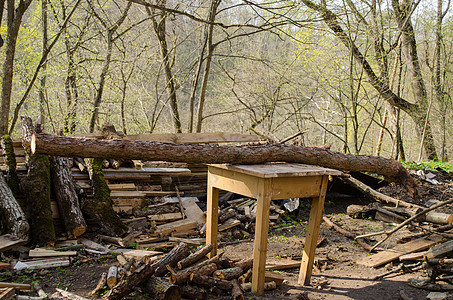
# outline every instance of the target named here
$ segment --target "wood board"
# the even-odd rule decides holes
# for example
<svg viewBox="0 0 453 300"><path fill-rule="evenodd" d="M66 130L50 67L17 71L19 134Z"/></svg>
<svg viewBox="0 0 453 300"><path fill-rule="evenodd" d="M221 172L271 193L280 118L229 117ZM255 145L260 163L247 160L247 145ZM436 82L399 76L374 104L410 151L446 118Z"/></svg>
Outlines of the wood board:
<svg viewBox="0 0 453 300"><path fill-rule="evenodd" d="M15 247L23 245L27 243L27 241L20 239L14 236L9 234L5 234L0 236L0 252L6 251Z"/></svg>
<svg viewBox="0 0 453 300"><path fill-rule="evenodd" d="M411 253L420 251L428 248L438 243L442 239L438 237L436 238L430 238L432 239L424 238L414 240L404 244L400 244L391 249L386 250L373 255L367 256L357 261L358 264L370 267L376 267L387 263L399 258L400 256Z"/></svg>
<svg viewBox="0 0 453 300"><path fill-rule="evenodd" d="M162 252L158 251L140 250L130 250L132 251L125 252L124 251L123 256L128 259L134 258L137 261L142 259L145 257L150 257L158 255L163 254Z"/></svg>
<svg viewBox="0 0 453 300"><path fill-rule="evenodd" d="M73 256L77 255L77 251L57 251L48 249L40 248L34 248L36 249L31 249L29 252L29 257L34 257L32 258L39 257L58 257Z"/></svg>
<svg viewBox="0 0 453 300"><path fill-rule="evenodd" d="M184 212L187 218L191 220L196 222L199 225L204 225L206 222L206 217L202 210L200 208L195 202L199 200L198 199L194 197L189 197L185 198L182 198L182 205L184 209Z"/></svg>
<svg viewBox="0 0 453 300"><path fill-rule="evenodd" d="M196 227L196 222L193 221L189 219L183 219L185 220L181 220L157 226L156 230L153 234L159 235L159 234L163 235L167 235L175 231L177 232L181 231L185 231Z"/></svg>

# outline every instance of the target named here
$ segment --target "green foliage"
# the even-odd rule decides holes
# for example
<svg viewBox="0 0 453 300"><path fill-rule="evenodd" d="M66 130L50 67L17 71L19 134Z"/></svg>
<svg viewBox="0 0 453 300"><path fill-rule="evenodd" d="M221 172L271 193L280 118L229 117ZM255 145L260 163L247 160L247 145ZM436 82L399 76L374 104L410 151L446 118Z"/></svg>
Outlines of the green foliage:
<svg viewBox="0 0 453 300"><path fill-rule="evenodd" d="M423 161L419 162L411 161L402 162L403 166L407 169L415 169L413 170L423 169L427 171L438 171L442 170L448 172L453 172L453 163L449 162L443 162L435 160L431 160L433 161Z"/></svg>

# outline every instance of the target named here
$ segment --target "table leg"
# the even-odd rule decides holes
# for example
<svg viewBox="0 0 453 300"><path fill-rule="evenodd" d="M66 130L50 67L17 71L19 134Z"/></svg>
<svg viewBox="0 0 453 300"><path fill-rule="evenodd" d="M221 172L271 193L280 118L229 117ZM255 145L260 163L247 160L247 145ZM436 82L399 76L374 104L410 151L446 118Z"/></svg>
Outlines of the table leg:
<svg viewBox="0 0 453 300"><path fill-rule="evenodd" d="M325 197L326 190L328 181L328 176L323 176L319 197L313 197L309 219L309 222L306 236L298 282L300 284L309 285L311 277L315 254L319 233L319 229L321 221Z"/></svg>
<svg viewBox="0 0 453 300"><path fill-rule="evenodd" d="M218 211L219 193L219 189L212 186L210 182L213 175L208 174L207 202L206 237L206 244L211 244L213 247L212 251L207 255L210 258L217 254L217 242L218 220Z"/></svg>
<svg viewBox="0 0 453 300"><path fill-rule="evenodd" d="M269 227L269 219L271 196L271 188L269 180L264 180L262 192L257 198L256 220L254 245L253 252L253 262L252 285L252 293L259 295L263 295L264 293L265 271L268 233Z"/></svg>

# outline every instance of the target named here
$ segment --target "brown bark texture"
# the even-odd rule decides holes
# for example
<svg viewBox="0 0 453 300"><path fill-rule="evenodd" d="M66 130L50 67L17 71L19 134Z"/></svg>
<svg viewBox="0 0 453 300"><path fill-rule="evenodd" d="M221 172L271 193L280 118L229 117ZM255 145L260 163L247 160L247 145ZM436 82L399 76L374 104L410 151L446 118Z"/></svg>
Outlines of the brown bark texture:
<svg viewBox="0 0 453 300"><path fill-rule="evenodd" d="M22 209L16 200L12 192L6 183L0 171L0 219L2 223L4 231L24 240L28 240L29 226L28 222Z"/></svg>
<svg viewBox="0 0 453 300"><path fill-rule="evenodd" d="M139 159L151 161L165 161L195 163L221 163L244 164L259 164L269 162L280 162L303 163L350 171L370 172L382 175L387 179L403 185L412 196L416 195L416 182L402 165L401 163L395 160L372 156L344 154L320 148L278 144L246 146L232 146L175 144L143 141L113 140L92 139L68 137L62 137L41 133L37 133L32 137L31 146L33 153L48 154L57 156L109 158L122 159Z"/></svg>
<svg viewBox="0 0 453 300"><path fill-rule="evenodd" d="M168 269L166 268L166 264L173 268L177 263L178 262L188 256L190 252L188 245L184 243L180 243L179 245L175 247L162 259L154 264L153 267L156 270L154 275L160 277L164 275L168 272Z"/></svg>
<svg viewBox="0 0 453 300"><path fill-rule="evenodd" d="M145 283L145 290L151 295L153 295L153 299L160 300L177 300L181 299L181 291L179 286L171 284L168 282L160 278L152 277Z"/></svg>
<svg viewBox="0 0 453 300"><path fill-rule="evenodd" d="M184 295L185 298L193 300L207 300L208 298L208 294L206 290L205 289L194 286L187 285L183 285L179 288L181 288L181 294Z"/></svg>
<svg viewBox="0 0 453 300"><path fill-rule="evenodd" d="M206 275L200 275L195 273L191 273L190 278L191 282L201 287L211 288L215 287L220 289L222 290L231 291L232 287L233 287L231 282L229 281L211 277Z"/></svg>
<svg viewBox="0 0 453 300"><path fill-rule="evenodd" d="M14 151L13 143L11 137L8 135L6 135L1 138L1 146L3 150L5 157L6 166L7 168L6 181L12 192L15 197L19 194L19 183L20 181L16 171L16 159Z"/></svg>
<svg viewBox="0 0 453 300"><path fill-rule="evenodd" d="M122 299L132 291L134 287L139 286L148 280L154 273L155 269L147 264L143 265L143 266L136 270L129 276L124 280L123 280L112 289L108 293L103 296L102 300L118 300Z"/></svg>
<svg viewBox="0 0 453 300"><path fill-rule="evenodd" d="M221 279L229 280L236 279L244 273L243 269L239 267L233 267L231 268L214 271L213 277Z"/></svg>
<svg viewBox="0 0 453 300"><path fill-rule="evenodd" d="M212 249L212 245L208 244L190 255L177 263L177 268L182 269L193 264L201 259L207 255Z"/></svg>
<svg viewBox="0 0 453 300"><path fill-rule="evenodd" d="M237 280L238 279L233 279L235 280L232 280L233 289L232 290L232 299L235 300L244 300L244 296L241 289L239 284Z"/></svg>
<svg viewBox="0 0 453 300"><path fill-rule="evenodd" d="M73 179L69 164L68 158L62 157L50 157L51 167L51 173L54 191L55 191L55 197L57 201L60 213L62 217L66 230L70 237L76 238L81 235L86 231L87 226L82 214L79 204L79 202L75 188Z"/></svg>

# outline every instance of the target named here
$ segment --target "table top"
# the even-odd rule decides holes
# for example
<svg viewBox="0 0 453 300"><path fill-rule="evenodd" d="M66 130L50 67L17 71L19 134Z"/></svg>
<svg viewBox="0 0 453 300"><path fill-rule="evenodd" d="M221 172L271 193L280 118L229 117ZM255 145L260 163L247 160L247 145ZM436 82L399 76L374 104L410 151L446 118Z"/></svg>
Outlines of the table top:
<svg viewBox="0 0 453 300"><path fill-rule="evenodd" d="M337 170L325 168L317 166L303 164L293 163L265 163L267 164L245 165L217 164L209 164L209 166L217 168L246 174L262 178L291 177L315 176L324 175L340 176L342 172Z"/></svg>

